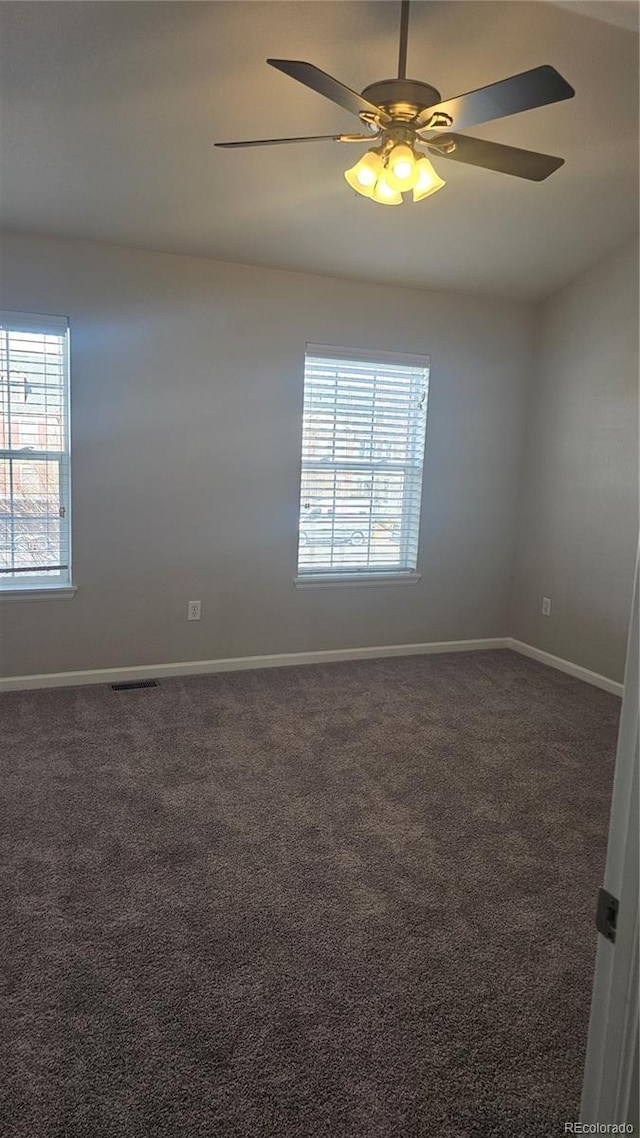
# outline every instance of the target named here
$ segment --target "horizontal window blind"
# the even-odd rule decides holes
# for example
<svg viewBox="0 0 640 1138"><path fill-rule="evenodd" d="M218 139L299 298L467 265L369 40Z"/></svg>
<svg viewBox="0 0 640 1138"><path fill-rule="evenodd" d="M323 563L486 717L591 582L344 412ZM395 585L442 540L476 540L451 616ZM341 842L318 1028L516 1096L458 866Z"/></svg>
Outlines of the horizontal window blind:
<svg viewBox="0 0 640 1138"><path fill-rule="evenodd" d="M68 326L65 317L0 312L0 590L67 584L71 583L69 495L69 425Z"/></svg>
<svg viewBox="0 0 640 1138"><path fill-rule="evenodd" d="M412 572L416 570L427 410L429 357L359 353L307 344L305 366L298 574L303 577Z"/></svg>

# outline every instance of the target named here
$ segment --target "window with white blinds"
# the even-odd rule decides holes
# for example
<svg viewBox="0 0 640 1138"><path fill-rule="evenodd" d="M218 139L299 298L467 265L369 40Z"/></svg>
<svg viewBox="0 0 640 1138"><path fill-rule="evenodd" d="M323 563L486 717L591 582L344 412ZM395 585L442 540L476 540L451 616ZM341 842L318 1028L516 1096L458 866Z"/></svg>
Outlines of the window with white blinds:
<svg viewBox="0 0 640 1138"><path fill-rule="evenodd" d="M298 570L299 579L352 577L356 575L409 574L416 571L426 426L429 373L429 357L357 352L307 344L305 366Z"/></svg>
<svg viewBox="0 0 640 1138"><path fill-rule="evenodd" d="M0 591L65 586L71 584L69 472L69 405L68 326L66 318L0 312Z"/></svg>

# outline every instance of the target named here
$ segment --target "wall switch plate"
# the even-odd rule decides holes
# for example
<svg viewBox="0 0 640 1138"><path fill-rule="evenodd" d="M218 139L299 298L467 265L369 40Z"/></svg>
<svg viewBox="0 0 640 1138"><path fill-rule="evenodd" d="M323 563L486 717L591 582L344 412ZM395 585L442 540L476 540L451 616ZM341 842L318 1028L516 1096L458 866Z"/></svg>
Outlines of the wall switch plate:
<svg viewBox="0 0 640 1138"><path fill-rule="evenodd" d="M190 621L199 621L201 618L201 601L188 601L188 614L187 619Z"/></svg>
<svg viewBox="0 0 640 1138"><path fill-rule="evenodd" d="M548 597L542 597L542 615L549 616L551 615L551 599Z"/></svg>

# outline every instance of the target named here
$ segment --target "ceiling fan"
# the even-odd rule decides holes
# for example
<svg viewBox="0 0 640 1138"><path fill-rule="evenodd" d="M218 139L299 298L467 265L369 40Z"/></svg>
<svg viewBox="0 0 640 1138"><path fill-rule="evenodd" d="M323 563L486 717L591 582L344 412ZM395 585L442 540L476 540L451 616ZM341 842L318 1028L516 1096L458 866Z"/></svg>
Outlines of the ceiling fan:
<svg viewBox="0 0 640 1138"><path fill-rule="evenodd" d="M398 77L375 82L357 93L309 62L268 58L267 63L356 115L369 133L331 135L216 143L219 148L235 148L326 141L349 143L377 142L344 176L355 191L381 204L396 205L403 203L402 194L412 190L414 202L431 195L444 185L425 153L534 181L542 181L562 165L565 159L461 135L458 130L574 97L575 91L551 65L543 65L479 89L445 101L432 85L405 78L409 19L409 0L401 0Z"/></svg>

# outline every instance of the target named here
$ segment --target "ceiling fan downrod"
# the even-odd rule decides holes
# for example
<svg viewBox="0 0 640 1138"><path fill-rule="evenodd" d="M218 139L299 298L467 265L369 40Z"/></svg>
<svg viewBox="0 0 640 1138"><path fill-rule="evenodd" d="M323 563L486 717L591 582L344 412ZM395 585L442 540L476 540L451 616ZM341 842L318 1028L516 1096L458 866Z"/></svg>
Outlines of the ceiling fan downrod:
<svg viewBox="0 0 640 1138"><path fill-rule="evenodd" d="M401 0L398 66L398 78L379 81L368 86L362 92L362 96L384 110L395 126L412 124L426 107L438 104L441 100L440 92L427 83L407 79L407 53L408 45L410 0ZM390 124L380 121L376 115L371 115L366 112L360 112L360 118L364 121L372 122L381 130Z"/></svg>
<svg viewBox="0 0 640 1138"><path fill-rule="evenodd" d="M398 79L406 79L406 65L408 40L409 12L410 0L401 0L400 33L399 48Z"/></svg>

